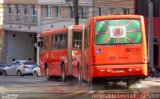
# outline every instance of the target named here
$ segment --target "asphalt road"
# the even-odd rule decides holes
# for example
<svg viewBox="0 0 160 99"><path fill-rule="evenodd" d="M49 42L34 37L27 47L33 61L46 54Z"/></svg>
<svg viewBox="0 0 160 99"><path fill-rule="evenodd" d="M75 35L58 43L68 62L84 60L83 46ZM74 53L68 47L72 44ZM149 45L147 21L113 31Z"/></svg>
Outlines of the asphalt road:
<svg viewBox="0 0 160 99"><path fill-rule="evenodd" d="M121 83L121 82L115 84L111 83L105 83L101 84L93 85L89 88L86 82L78 83L78 81L76 80L69 81L65 82L63 82L60 80L47 81L45 77L37 77L27 76L23 77L13 76L8 76L6 77L0 76L0 99L127 99L125 98L132 99L154 99L160 99L160 80L158 79L154 80L150 80L140 81L142 82L133 86L132 85L130 89L127 88L125 83Z"/></svg>

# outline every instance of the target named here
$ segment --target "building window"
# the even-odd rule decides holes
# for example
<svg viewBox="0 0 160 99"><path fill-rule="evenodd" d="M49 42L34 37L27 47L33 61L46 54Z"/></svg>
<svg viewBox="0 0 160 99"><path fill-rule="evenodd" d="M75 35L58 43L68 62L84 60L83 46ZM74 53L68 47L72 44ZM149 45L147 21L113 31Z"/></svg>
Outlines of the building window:
<svg viewBox="0 0 160 99"><path fill-rule="evenodd" d="M52 15L52 6L50 5L46 5L46 17L51 17Z"/></svg>
<svg viewBox="0 0 160 99"><path fill-rule="evenodd" d="M55 8L55 15L56 17L60 17L59 7L57 6L53 7Z"/></svg>
<svg viewBox="0 0 160 99"><path fill-rule="evenodd" d="M86 7L82 6L84 7L80 7L80 18L85 19L86 19Z"/></svg>
<svg viewBox="0 0 160 99"><path fill-rule="evenodd" d="M27 6L25 5L23 5L23 13L26 14L27 14Z"/></svg>
<svg viewBox="0 0 160 99"><path fill-rule="evenodd" d="M122 8L122 14L129 14L129 8Z"/></svg>
<svg viewBox="0 0 160 99"><path fill-rule="evenodd" d="M35 5L31 5L31 15L36 15L36 10Z"/></svg>
<svg viewBox="0 0 160 99"><path fill-rule="evenodd" d="M32 17L30 19L32 23L35 23L37 20L37 15L36 17L37 13L37 7L36 9L35 5L31 5L30 9L31 15Z"/></svg>
<svg viewBox="0 0 160 99"><path fill-rule="evenodd" d="M11 6L10 4L7 5L8 11L7 11L10 15L12 13Z"/></svg>
<svg viewBox="0 0 160 99"><path fill-rule="evenodd" d="M116 8L110 8L110 15L112 15L116 13Z"/></svg>
<svg viewBox="0 0 160 99"><path fill-rule="evenodd" d="M97 15L100 16L104 15L104 8L102 7L97 7Z"/></svg>
<svg viewBox="0 0 160 99"><path fill-rule="evenodd" d="M73 11L74 8L73 7L69 7L70 11L69 9L70 13L69 11L70 15L70 18L74 18L74 9Z"/></svg>
<svg viewBox="0 0 160 99"><path fill-rule="evenodd" d="M18 14L19 14L19 5L15 5L15 13Z"/></svg>

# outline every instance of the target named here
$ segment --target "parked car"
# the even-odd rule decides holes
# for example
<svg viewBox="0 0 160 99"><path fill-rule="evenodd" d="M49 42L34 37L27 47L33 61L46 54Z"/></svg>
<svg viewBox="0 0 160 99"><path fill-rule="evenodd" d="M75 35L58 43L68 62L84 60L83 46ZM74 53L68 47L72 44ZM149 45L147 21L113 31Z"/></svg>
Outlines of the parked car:
<svg viewBox="0 0 160 99"><path fill-rule="evenodd" d="M3 76L14 75L22 76L25 75L32 75L33 73L33 69L38 66L33 62L28 60L17 60L13 62L8 66L3 68Z"/></svg>
<svg viewBox="0 0 160 99"><path fill-rule="evenodd" d="M2 75L3 68L7 66L5 62L0 62L0 75Z"/></svg>
<svg viewBox="0 0 160 99"><path fill-rule="evenodd" d="M38 66L34 68L33 71L33 75L34 77L38 77L42 75L41 74L40 67Z"/></svg>

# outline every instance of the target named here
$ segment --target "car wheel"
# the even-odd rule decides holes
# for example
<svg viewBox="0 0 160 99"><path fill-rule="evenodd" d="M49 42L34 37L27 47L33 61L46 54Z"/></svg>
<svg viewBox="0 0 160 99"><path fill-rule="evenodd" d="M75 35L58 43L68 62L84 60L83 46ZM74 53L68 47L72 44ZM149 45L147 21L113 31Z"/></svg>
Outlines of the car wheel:
<svg viewBox="0 0 160 99"><path fill-rule="evenodd" d="M38 77L38 74L35 70L33 74L34 77Z"/></svg>
<svg viewBox="0 0 160 99"><path fill-rule="evenodd" d="M20 70L17 71L17 76L22 76L22 74Z"/></svg>
<svg viewBox="0 0 160 99"><path fill-rule="evenodd" d="M3 74L3 76L7 76L7 73L4 69Z"/></svg>

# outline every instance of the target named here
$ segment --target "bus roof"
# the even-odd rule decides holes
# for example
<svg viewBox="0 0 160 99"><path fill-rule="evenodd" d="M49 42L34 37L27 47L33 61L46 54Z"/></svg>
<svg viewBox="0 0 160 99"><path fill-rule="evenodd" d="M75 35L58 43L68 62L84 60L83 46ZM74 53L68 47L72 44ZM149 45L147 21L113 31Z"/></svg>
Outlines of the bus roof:
<svg viewBox="0 0 160 99"><path fill-rule="evenodd" d="M139 19L143 17L142 15L107 15L105 16L100 16L92 17L92 19L100 20L107 19L115 19L115 18L119 19L132 18Z"/></svg>
<svg viewBox="0 0 160 99"><path fill-rule="evenodd" d="M69 29L67 28L61 28L59 29L47 30L41 33L43 34L40 35L48 35L61 33L65 32Z"/></svg>
<svg viewBox="0 0 160 99"><path fill-rule="evenodd" d="M82 31L83 29L83 25L73 25L73 31Z"/></svg>

